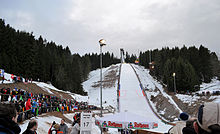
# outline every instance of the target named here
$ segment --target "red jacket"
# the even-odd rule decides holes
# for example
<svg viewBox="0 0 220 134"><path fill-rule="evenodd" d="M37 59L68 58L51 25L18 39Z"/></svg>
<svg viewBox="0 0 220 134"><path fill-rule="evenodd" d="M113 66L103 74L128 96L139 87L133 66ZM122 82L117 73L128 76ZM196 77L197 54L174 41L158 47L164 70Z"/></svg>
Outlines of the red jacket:
<svg viewBox="0 0 220 134"><path fill-rule="evenodd" d="M31 99L28 99L27 103L26 101L26 110L32 109L31 108Z"/></svg>

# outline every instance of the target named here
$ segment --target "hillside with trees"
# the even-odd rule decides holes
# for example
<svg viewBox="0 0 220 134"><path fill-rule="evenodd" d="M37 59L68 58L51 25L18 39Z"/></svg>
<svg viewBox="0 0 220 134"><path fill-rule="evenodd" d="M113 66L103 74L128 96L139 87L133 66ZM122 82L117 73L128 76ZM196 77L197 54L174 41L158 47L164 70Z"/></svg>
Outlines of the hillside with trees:
<svg viewBox="0 0 220 134"><path fill-rule="evenodd" d="M171 49L167 47L160 49L162 50L156 49L151 51L141 52L140 53L139 60L139 64L145 67L146 68L150 68L150 73L165 84L166 84L169 91L174 91L174 80L173 73L175 73L176 87L177 91L184 91L182 92L190 91L194 91L200 87L197 86L203 82L207 83L210 82L213 77L218 77L216 78L220 79L220 63L217 56L214 52L209 52L211 51L207 48L201 45L198 49L194 46L187 48L188 47L184 46L181 48L176 47ZM150 57L151 59L151 64L149 64L150 62Z"/></svg>
<svg viewBox="0 0 220 134"><path fill-rule="evenodd" d="M88 54L81 56L78 54L72 54L68 46L64 48L63 46L59 45L52 41L49 42L41 36L37 40L32 33L30 33L23 31L16 30L9 25L5 23L4 19L0 19L0 68L5 70L5 72L11 73L16 75L35 80L39 80L45 82L49 81L57 88L63 90L70 91L75 93L86 94L83 90L81 83L86 80L88 75L91 70L94 70L100 67L100 55L96 54ZM111 54L108 52L103 54L103 66L106 67L112 64L120 63L120 60L114 57L113 53Z"/></svg>

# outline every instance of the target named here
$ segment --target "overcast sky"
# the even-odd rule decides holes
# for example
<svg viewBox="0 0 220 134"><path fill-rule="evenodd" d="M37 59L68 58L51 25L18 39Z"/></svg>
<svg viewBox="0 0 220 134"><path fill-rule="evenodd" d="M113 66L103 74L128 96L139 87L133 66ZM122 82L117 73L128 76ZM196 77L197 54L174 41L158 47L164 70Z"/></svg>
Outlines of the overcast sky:
<svg viewBox="0 0 220 134"><path fill-rule="evenodd" d="M9 24L16 29L23 30L29 32L33 32L37 39L40 35L48 41L55 41L57 44L69 47L73 53L83 54L92 52L99 53L99 47L98 40L102 38L106 39L107 45L102 50L113 52L117 55L119 55L119 49L122 48L131 53L136 53L150 49L161 48L165 46L173 47L186 45L187 46L193 45L198 46L202 44L210 49L211 51L220 52L220 0L1 0L0 5L0 18L3 18L7 24Z"/></svg>

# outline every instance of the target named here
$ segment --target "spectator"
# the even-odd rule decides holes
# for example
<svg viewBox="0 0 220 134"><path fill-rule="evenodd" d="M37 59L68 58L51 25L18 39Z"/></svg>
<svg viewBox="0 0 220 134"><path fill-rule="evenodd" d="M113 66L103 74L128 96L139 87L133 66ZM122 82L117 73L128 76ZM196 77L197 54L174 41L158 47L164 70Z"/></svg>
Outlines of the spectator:
<svg viewBox="0 0 220 134"><path fill-rule="evenodd" d="M197 120L193 122L193 127L196 133L199 134L220 134L220 118L219 120L220 114L220 103L216 103L210 102L212 103L205 103L205 104L200 106L198 112L198 116ZM194 134L192 133L187 133L190 134ZM183 131L185 129L184 127ZM184 131L183 132L184 134Z"/></svg>
<svg viewBox="0 0 220 134"><path fill-rule="evenodd" d="M37 120L30 120L30 122L28 124L27 129L22 133L25 134L37 134L36 129L37 131L38 125L38 124Z"/></svg>
<svg viewBox="0 0 220 134"><path fill-rule="evenodd" d="M64 123L65 121L63 118L61 121L60 127L60 131L64 132L62 133L64 134L68 134L68 128L66 124Z"/></svg>
<svg viewBox="0 0 220 134"><path fill-rule="evenodd" d="M30 97L26 103L26 110L32 109L31 108L31 100Z"/></svg>
<svg viewBox="0 0 220 134"><path fill-rule="evenodd" d="M186 123L186 128L185 126L182 130L183 134L196 134L196 133L193 127L193 124L196 120L196 118L190 118Z"/></svg>
<svg viewBox="0 0 220 134"><path fill-rule="evenodd" d="M2 83L3 85L5 78L3 74L2 81Z"/></svg>
<svg viewBox="0 0 220 134"><path fill-rule="evenodd" d="M61 132L60 129L60 125L59 124L55 124L54 127L51 128L51 130L50 134L63 134L62 130Z"/></svg>
<svg viewBox="0 0 220 134"><path fill-rule="evenodd" d="M170 134L182 134L182 130L186 125L186 121L188 120L189 116L188 114L183 112L183 114L182 112L179 116L179 121L177 121L175 126L171 128L168 132Z"/></svg>
<svg viewBox="0 0 220 134"><path fill-rule="evenodd" d="M78 120L74 122L76 123L74 124L73 122L73 127L70 134L78 134L80 130L80 126L79 125L80 121Z"/></svg>
<svg viewBox="0 0 220 134"><path fill-rule="evenodd" d="M17 123L17 119L18 115L14 104L4 104L0 103L0 133L3 134L18 134L22 131L21 130Z"/></svg>
<svg viewBox="0 0 220 134"><path fill-rule="evenodd" d="M55 130L54 126L56 123L54 120L48 132L48 134L52 134L52 130Z"/></svg>
<svg viewBox="0 0 220 134"><path fill-rule="evenodd" d="M33 110L32 108L32 114L36 117L37 116L36 113L38 105L37 100L36 102L35 98L33 98L32 106Z"/></svg>

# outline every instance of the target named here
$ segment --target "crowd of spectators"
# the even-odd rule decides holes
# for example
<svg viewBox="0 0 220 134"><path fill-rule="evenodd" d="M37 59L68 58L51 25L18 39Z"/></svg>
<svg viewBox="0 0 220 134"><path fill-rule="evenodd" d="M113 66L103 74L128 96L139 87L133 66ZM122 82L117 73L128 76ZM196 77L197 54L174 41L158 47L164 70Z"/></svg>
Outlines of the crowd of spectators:
<svg viewBox="0 0 220 134"><path fill-rule="evenodd" d="M97 107L95 106L90 105L89 106L87 102L79 102L74 99L62 99L56 96L40 94L34 94L30 92L20 89L15 88L13 89L7 88L4 88L0 89L0 101L3 102L7 102L15 104L16 109L18 113L18 122L25 120L34 116L38 116L40 114L48 112L56 111L64 113L64 111L84 110L88 110L97 109Z"/></svg>

